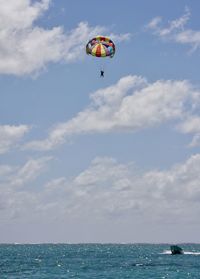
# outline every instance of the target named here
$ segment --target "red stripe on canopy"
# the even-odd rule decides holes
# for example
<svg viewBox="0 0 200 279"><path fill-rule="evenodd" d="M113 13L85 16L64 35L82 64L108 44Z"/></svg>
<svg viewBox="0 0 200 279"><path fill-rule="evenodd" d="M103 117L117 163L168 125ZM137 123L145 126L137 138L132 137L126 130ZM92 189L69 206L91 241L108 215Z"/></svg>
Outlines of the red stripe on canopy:
<svg viewBox="0 0 200 279"><path fill-rule="evenodd" d="M97 57L101 57L101 44L99 44L96 49L96 55Z"/></svg>

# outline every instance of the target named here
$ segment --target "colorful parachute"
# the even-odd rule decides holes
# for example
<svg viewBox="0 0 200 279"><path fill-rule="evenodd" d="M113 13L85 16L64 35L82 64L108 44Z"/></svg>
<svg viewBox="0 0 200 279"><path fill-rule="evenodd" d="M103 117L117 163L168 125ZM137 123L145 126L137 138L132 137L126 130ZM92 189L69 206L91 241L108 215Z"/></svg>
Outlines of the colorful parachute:
<svg viewBox="0 0 200 279"><path fill-rule="evenodd" d="M108 37L101 36L97 36L89 41L86 46L86 53L96 57L108 57L112 58L114 56L115 52L115 45L112 40Z"/></svg>

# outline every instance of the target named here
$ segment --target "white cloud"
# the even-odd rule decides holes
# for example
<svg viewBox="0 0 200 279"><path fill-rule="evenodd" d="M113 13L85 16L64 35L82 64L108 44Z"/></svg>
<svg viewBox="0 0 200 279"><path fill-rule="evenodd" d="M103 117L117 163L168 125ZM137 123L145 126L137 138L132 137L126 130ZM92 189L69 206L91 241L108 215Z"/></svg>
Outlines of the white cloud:
<svg viewBox="0 0 200 279"><path fill-rule="evenodd" d="M194 134L193 138L190 144L188 145L191 147L199 146L200 144L200 116L198 115L192 115L185 119L185 121L181 123L178 127L178 131L179 129L182 133L189 134Z"/></svg>
<svg viewBox="0 0 200 279"><path fill-rule="evenodd" d="M26 148L41 150L47 150L55 148L56 146L65 142L70 136L89 133L102 133L118 131L137 131L144 128L156 126L169 121L184 121L187 116L192 114L193 108L193 104L200 93L193 89L193 86L187 81L160 80L153 83L148 83L146 79L138 76L127 76L122 78L115 84L104 89L100 89L91 95L91 103L89 107L78 113L78 115L65 123L62 123L54 127L46 140L37 141L33 141L27 144Z"/></svg>
<svg viewBox="0 0 200 279"><path fill-rule="evenodd" d="M162 18L160 17L156 17L151 20L147 25L147 29L152 29L156 35L158 35L161 37L165 37L165 36L173 34L173 32L180 32L180 30L183 30L186 24L190 18L190 12L188 8L186 8L185 13L184 15L177 19L168 22L168 27L165 28L161 28L160 25L162 21Z"/></svg>
<svg viewBox="0 0 200 279"><path fill-rule="evenodd" d="M162 18L160 17L156 17L154 18L147 24L146 28L151 29L157 29L158 24L162 21Z"/></svg>
<svg viewBox="0 0 200 279"><path fill-rule="evenodd" d="M30 187L31 183L35 181L46 169L51 159L50 157L43 157L38 159L31 159L26 162L23 166L18 166L0 165L0 172L1 176L0 183L0 213L1 221L5 221L11 218L20 218L22 215L26 220L26 216L29 220L30 216L29 217L30 209L33 214L36 210L36 207L38 203L38 191L37 187Z"/></svg>
<svg viewBox="0 0 200 279"><path fill-rule="evenodd" d="M0 171L1 177L0 182L6 185L7 188L12 188L17 186L18 188L23 187L28 183L32 182L33 181L38 177L45 171L48 164L52 159L51 157L41 157L43 158L35 159L30 159L22 166L4 165L0 165Z"/></svg>
<svg viewBox="0 0 200 279"><path fill-rule="evenodd" d="M49 183L44 196L48 197L54 213L54 218L58 214L65 215L66 219L69 216L88 216L88 218L108 218L112 217L117 218L123 214L125 218L134 219L140 216L146 220L168 222L197 222L200 211L200 207L199 203L200 197L199 181L200 177L199 171L200 163L200 154L191 156L184 164L175 165L171 169L164 171L153 170L145 173L140 171L132 164L120 164L112 158L96 158L87 169L69 182L63 178L55 180ZM42 209L48 211L49 207L47 205Z"/></svg>
<svg viewBox="0 0 200 279"><path fill-rule="evenodd" d="M32 26L32 24L44 11L48 9L50 1L51 0L44 0L38 1L33 4L32 5L30 0L15 0L17 1L7 0L9 1L0 0L1 9L0 12L0 29L2 32L6 30L15 30L27 28Z"/></svg>
<svg viewBox="0 0 200 279"><path fill-rule="evenodd" d="M8 151L18 143L22 138L29 130L30 129L28 126L24 125L15 126L7 125L0 125L0 154L2 154Z"/></svg>
<svg viewBox="0 0 200 279"><path fill-rule="evenodd" d="M31 159L22 167L16 172L15 171L14 177L10 177L10 185L13 186L19 186L17 187L23 186L27 183L32 181L34 180L42 173L46 170L47 164L52 158L50 157L44 157L36 160L35 159Z"/></svg>
<svg viewBox="0 0 200 279"><path fill-rule="evenodd" d="M150 170L145 172L138 169L134 163L120 164L114 158L100 157L95 158L88 167L75 177L71 178L61 177L50 181L43 187L37 185L36 189L30 186L30 182L33 182L47 167L51 158L43 158L28 161L24 166L16 167L4 172L3 179L0 183L0 210L1 220L5 220L11 218L19 218L23 220L38 219L43 220L67 220L85 218L92 220L121 220L121 216L130 222L141 219L143 222L180 223L197 223L200 210L200 192L199 185L200 175L199 171L200 165L200 153L192 156L184 162L173 166L167 170ZM0 169L7 168L1 165ZM14 178L16 182L13 184Z"/></svg>
<svg viewBox="0 0 200 279"><path fill-rule="evenodd" d="M179 127L180 130L184 133L199 133L200 131L200 116L190 116L192 117L188 117Z"/></svg>
<svg viewBox="0 0 200 279"><path fill-rule="evenodd" d="M168 22L168 26L166 27L161 27L162 18L160 17L156 17L154 18L148 23L147 28L153 31L155 35L159 36L160 38L173 41L177 43L183 44L187 44L191 46L193 50L200 47L200 31L196 30L186 29L186 25L189 20L191 15L189 10L187 7L185 10L185 14L179 18Z"/></svg>
<svg viewBox="0 0 200 279"><path fill-rule="evenodd" d="M116 34L112 33L108 36L111 37L113 41L117 43L117 42L121 42L130 40L132 36L133 35L129 33L121 34Z"/></svg>
<svg viewBox="0 0 200 279"><path fill-rule="evenodd" d="M32 3L28 0L14 0L14 4L12 0L4 1L0 0L1 7L0 12L0 73L5 74L9 74L20 75L36 73L40 70L44 69L48 62L61 62L59 61L71 62L82 57L81 53L85 53L85 45L88 39L99 33L108 32L107 28L99 26L90 27L87 22L80 22L76 28L68 32L64 31L63 27L59 26L51 29L45 29L36 25L35 22L49 7L50 0L43 0ZM128 34L123 34L119 35L115 35L118 40L127 40L131 36Z"/></svg>

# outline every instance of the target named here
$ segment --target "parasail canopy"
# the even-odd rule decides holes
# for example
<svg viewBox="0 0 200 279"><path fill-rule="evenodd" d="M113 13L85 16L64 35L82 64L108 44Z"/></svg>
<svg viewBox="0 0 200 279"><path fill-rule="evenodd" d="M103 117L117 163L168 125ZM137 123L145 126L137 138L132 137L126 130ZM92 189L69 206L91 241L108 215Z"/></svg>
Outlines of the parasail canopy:
<svg viewBox="0 0 200 279"><path fill-rule="evenodd" d="M115 45L112 40L108 37L102 36L99 36L95 37L88 42L86 46L86 53L96 57L108 57L112 58L114 56L115 52Z"/></svg>

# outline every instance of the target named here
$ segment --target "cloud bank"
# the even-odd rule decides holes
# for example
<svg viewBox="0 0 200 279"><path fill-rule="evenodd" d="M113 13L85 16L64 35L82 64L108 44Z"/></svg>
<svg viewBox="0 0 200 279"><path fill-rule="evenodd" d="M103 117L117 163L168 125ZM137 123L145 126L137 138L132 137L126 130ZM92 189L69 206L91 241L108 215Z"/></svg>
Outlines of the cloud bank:
<svg viewBox="0 0 200 279"><path fill-rule="evenodd" d="M43 218L48 222L49 218L52 220L67 220L72 218L76 220L80 218L88 218L92 220L122 220L121 216L127 220L140 220L141 216L143 222L158 222L163 224L170 223L189 223L196 224L200 211L200 192L199 185L200 175L199 171L200 165L200 154L196 154L187 159L185 162L173 166L167 170L151 170L144 172L137 168L133 163L123 164L118 163L114 158L100 157L95 158L88 167L75 177L71 178L62 177L51 180L39 188L30 187L30 183L35 181L36 178L46 170L49 165L51 158L45 157L33 160L29 160L24 166L16 167L0 166L0 171L2 174L2 178L0 182L0 197L1 203L0 213L1 219L9 221L9 218L32 219Z"/></svg>
<svg viewBox="0 0 200 279"><path fill-rule="evenodd" d="M61 123L53 127L46 140L38 140L28 143L25 148L36 150L50 150L63 143L70 137L74 135L97 133L103 133L124 131L129 132L135 132L146 128L158 126L164 123L173 122L180 132L185 133L194 133L195 135L200 132L198 121L194 121L198 116L198 112L200 96L200 90L196 90L189 81L184 80L180 81L172 80L159 80L150 84L144 77L130 75L122 78L115 84L106 88L98 90L91 95L91 104L84 110L80 112L73 118L65 123Z"/></svg>

